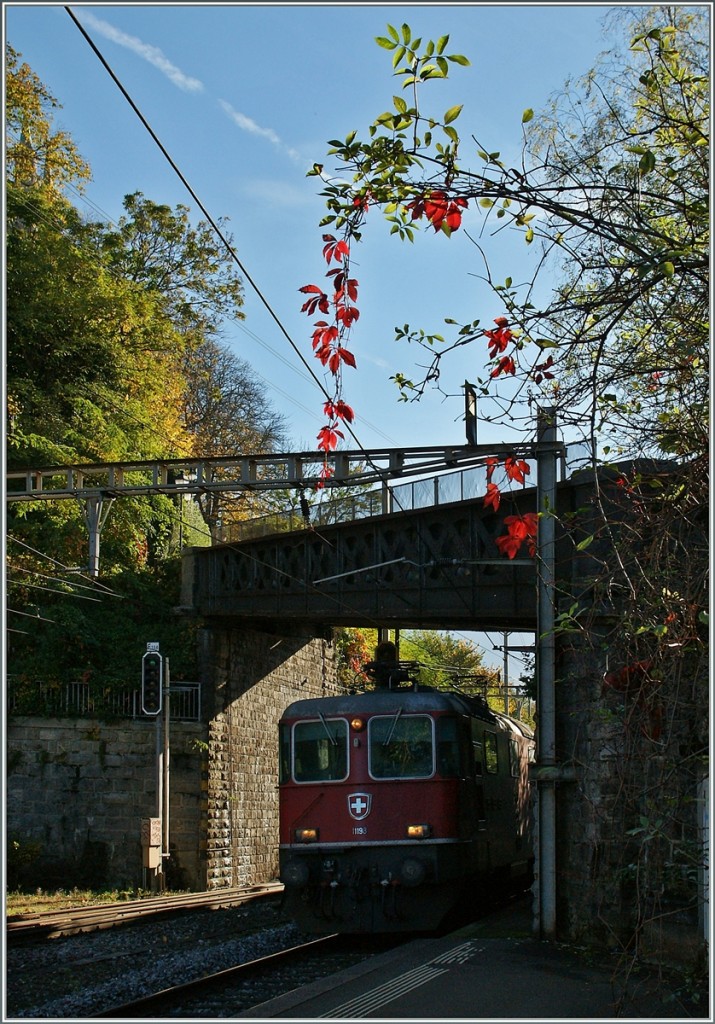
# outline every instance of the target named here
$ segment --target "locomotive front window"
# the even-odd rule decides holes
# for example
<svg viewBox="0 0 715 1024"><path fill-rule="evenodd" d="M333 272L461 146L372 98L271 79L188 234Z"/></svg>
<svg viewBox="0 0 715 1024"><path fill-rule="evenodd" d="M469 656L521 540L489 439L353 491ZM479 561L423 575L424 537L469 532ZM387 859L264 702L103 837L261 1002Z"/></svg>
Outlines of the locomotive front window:
<svg viewBox="0 0 715 1024"><path fill-rule="evenodd" d="M346 779L348 772L348 726L344 719L321 719L317 721L309 721L296 723L293 734L294 750L294 779L298 782L335 781Z"/></svg>
<svg viewBox="0 0 715 1024"><path fill-rule="evenodd" d="M423 778L431 776L434 771L434 747L431 717L424 715L414 715L402 716L398 711L395 715L370 718L368 733L369 737L369 772L375 778Z"/></svg>

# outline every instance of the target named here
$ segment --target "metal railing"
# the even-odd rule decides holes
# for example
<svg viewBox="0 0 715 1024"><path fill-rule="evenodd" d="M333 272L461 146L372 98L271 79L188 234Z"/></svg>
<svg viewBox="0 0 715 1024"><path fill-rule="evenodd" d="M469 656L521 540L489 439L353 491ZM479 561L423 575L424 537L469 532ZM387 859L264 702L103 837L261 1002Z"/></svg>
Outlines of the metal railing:
<svg viewBox="0 0 715 1024"><path fill-rule="evenodd" d="M33 687L8 677L7 692L7 713L19 715L60 717L101 717L146 718L141 709L141 694L139 689L110 690L101 692L91 689L89 683L77 682L56 686L40 683ZM170 706L170 720L175 721L201 721L201 687L199 682L181 682L171 683L169 694Z"/></svg>
<svg viewBox="0 0 715 1024"><path fill-rule="evenodd" d="M414 510L449 503L476 499L485 493L487 481L485 465L478 465L426 478L390 485L385 482L378 488L359 490L350 495L329 499L327 491L319 504L310 507L308 519L295 509L272 513L224 527L221 541L232 543L293 531L351 521L394 512ZM560 461L562 478L591 464L592 458L590 447L585 443L567 445ZM505 494L518 488L505 477L504 470L496 469L494 479ZM535 459L525 458L531 470L523 486L533 487L537 484L537 464Z"/></svg>

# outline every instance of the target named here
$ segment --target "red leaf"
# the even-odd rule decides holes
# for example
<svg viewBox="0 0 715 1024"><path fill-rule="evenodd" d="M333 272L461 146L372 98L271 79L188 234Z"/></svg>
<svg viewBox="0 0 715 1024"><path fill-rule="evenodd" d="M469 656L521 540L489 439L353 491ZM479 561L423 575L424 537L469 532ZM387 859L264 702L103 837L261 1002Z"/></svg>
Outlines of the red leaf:
<svg viewBox="0 0 715 1024"><path fill-rule="evenodd" d="M339 418L348 422L348 423L352 423L354 419L354 411L348 404L339 399L335 407L335 415Z"/></svg>
<svg viewBox="0 0 715 1024"><path fill-rule="evenodd" d="M516 367L513 358L509 356L503 356L497 365L492 371L490 376L493 378L503 373L507 373L513 375L516 373Z"/></svg>
<svg viewBox="0 0 715 1024"><path fill-rule="evenodd" d="M495 512L498 511L501 498L501 493L497 485L488 482L486 492L483 503L485 508L491 507Z"/></svg>
<svg viewBox="0 0 715 1024"><path fill-rule="evenodd" d="M499 550L503 554L507 554L510 559L514 559L521 546L521 541L508 534L496 538L496 544Z"/></svg>
<svg viewBox="0 0 715 1024"><path fill-rule="evenodd" d="M329 302L327 294L321 292L317 286L305 286L307 287L299 289L304 292L312 292L317 291L319 294L306 301L301 308L301 312L305 312L309 315L313 315L317 309L326 314L329 312Z"/></svg>
<svg viewBox="0 0 715 1024"><path fill-rule="evenodd" d="M495 457L487 457L486 461L487 473L487 482L491 481L493 474L494 470L499 463L499 459Z"/></svg>
<svg viewBox="0 0 715 1024"><path fill-rule="evenodd" d="M349 258L349 247L347 242L344 240L337 241L332 235L323 235L323 240L327 243L323 249L323 255L328 265L333 258L338 261L342 258Z"/></svg>
<svg viewBox="0 0 715 1024"><path fill-rule="evenodd" d="M336 449L338 442L338 438L343 438L344 436L342 432L329 426L324 426L319 432L317 436L318 440L318 449L326 451L330 451Z"/></svg>
<svg viewBox="0 0 715 1024"><path fill-rule="evenodd" d="M513 336L512 332L505 326L501 326L496 330L492 330L484 331L484 335L488 338L489 354L489 358L494 358L505 350L508 343L512 340Z"/></svg>
<svg viewBox="0 0 715 1024"><path fill-rule="evenodd" d="M345 327L349 328L359 317L359 310L355 307L342 305L338 305L336 309L336 317Z"/></svg>
<svg viewBox="0 0 715 1024"><path fill-rule="evenodd" d="M504 463L505 469L508 479L521 483L525 483L525 476L530 473L530 468L527 462L523 460L517 460L511 456L506 458Z"/></svg>
<svg viewBox="0 0 715 1024"><path fill-rule="evenodd" d="M339 419L351 422L354 420L354 410L342 400L335 402L329 400L324 403L324 414L332 420Z"/></svg>
<svg viewBox="0 0 715 1024"><path fill-rule="evenodd" d="M505 518L504 523L507 528L507 534L498 537L495 542L502 554L507 554L510 559L514 558L526 540L529 556L534 557L536 553L536 539L538 523L538 516L534 513L527 513L522 516L509 516Z"/></svg>
<svg viewBox="0 0 715 1024"><path fill-rule="evenodd" d="M338 352L341 359L348 365L352 367L356 367L356 361L354 355L350 351L342 346L338 348Z"/></svg>

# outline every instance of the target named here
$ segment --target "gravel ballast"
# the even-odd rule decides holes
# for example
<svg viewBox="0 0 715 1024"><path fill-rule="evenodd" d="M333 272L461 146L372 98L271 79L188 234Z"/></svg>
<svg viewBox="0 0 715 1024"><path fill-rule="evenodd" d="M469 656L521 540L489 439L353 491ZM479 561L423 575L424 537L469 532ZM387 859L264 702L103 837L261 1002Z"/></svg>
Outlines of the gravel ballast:
<svg viewBox="0 0 715 1024"><path fill-rule="evenodd" d="M87 934L49 940L45 943L9 947L5 960L5 1020L28 1018L80 1018L99 1013L157 991L235 966L310 939L284 917L275 898L224 909L191 912L157 921L134 923Z"/></svg>

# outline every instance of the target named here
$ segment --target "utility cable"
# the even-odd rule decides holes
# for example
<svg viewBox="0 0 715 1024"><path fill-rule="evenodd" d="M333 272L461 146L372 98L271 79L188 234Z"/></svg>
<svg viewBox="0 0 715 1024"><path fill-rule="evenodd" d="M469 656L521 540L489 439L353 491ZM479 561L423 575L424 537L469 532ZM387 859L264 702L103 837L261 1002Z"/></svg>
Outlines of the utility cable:
<svg viewBox="0 0 715 1024"><path fill-rule="evenodd" d="M66 11L151 137L171 167L206 218L247 281L326 399L331 401L331 396L298 347L288 333L268 301L251 276L216 222L169 153L106 59L69 6L65 6ZM366 461L370 461L364 448L350 425L346 422L345 427L358 446L366 455ZM428 549L430 543L426 541Z"/></svg>
<svg viewBox="0 0 715 1024"><path fill-rule="evenodd" d="M264 295L243 264L220 228L150 125L99 49L74 14L70 7L66 6L65 10L71 18L156 144L165 158L210 224L247 281L317 385L327 400L332 398L285 328Z"/></svg>

